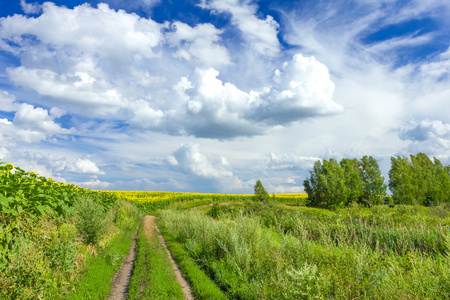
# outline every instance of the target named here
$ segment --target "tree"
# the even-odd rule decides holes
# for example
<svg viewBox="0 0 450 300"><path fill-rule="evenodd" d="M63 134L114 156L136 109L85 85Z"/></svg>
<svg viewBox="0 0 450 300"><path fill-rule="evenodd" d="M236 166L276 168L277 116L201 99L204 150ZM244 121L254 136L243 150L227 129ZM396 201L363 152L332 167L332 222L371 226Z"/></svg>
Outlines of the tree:
<svg viewBox="0 0 450 300"><path fill-rule="evenodd" d="M346 206L347 205L358 202L360 198L363 194L363 183L360 176L361 171L359 163L357 159L345 159L345 158L341 160L340 165L344 171L345 183L349 190L349 196L346 202Z"/></svg>
<svg viewBox="0 0 450 300"><path fill-rule="evenodd" d="M444 167L440 161L436 158L434 158L434 163L436 170L436 178L439 184L439 189L437 195L437 201L431 204L438 205L443 202L450 202L450 174L447 172L450 170L450 166L448 166Z"/></svg>
<svg viewBox="0 0 450 300"><path fill-rule="evenodd" d="M391 168L389 172L389 187L392 193L392 197L395 204L412 204L416 203L417 187L413 170L412 166L407 157L402 157L398 156L396 157L391 157Z"/></svg>
<svg viewBox="0 0 450 300"><path fill-rule="evenodd" d="M375 204L381 204L384 196L386 195L386 191L387 187L384 183L384 178L381 174L379 166L376 160L371 156L364 156L360 162L360 175L362 182L363 194L361 200L363 202L370 207Z"/></svg>
<svg viewBox="0 0 450 300"><path fill-rule="evenodd" d="M395 203L408 204L433 205L437 205L443 202L449 202L450 198L450 181L449 166L444 167L438 159L434 158L434 163L425 153L419 153L415 156L410 154L410 160L405 157L391 158L392 164L389 173L390 179L389 186L392 192Z"/></svg>
<svg viewBox="0 0 450 300"><path fill-rule="evenodd" d="M269 196L267 192L263 186L260 180L258 179L254 187L255 200L258 201L265 202L269 200Z"/></svg>
<svg viewBox="0 0 450 300"><path fill-rule="evenodd" d="M330 159L329 161L325 160L322 162L317 160L314 165L314 170L310 172L311 176L310 178L304 181L304 186L305 190L308 194L309 204L311 206L330 208L341 207L347 204L347 200L350 194L350 189L346 186L346 182L344 170L335 159Z"/></svg>

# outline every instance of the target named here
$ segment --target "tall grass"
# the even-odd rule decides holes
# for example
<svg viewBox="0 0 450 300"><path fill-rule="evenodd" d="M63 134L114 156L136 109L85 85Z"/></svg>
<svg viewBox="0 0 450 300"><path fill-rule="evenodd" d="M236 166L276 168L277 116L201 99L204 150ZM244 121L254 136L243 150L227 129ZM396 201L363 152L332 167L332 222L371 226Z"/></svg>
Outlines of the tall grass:
<svg viewBox="0 0 450 300"><path fill-rule="evenodd" d="M333 212L319 210L298 212L281 209L275 206L260 203L247 205L241 210L234 210L223 206L224 213L218 213L219 208L215 207L214 218L197 211L165 211L160 215L165 226L185 248L190 255L230 297L241 299L313 299L319 297L326 299L395 299L450 299L450 256L448 220L422 209L408 208L406 214L403 208L366 210L357 208Z"/></svg>

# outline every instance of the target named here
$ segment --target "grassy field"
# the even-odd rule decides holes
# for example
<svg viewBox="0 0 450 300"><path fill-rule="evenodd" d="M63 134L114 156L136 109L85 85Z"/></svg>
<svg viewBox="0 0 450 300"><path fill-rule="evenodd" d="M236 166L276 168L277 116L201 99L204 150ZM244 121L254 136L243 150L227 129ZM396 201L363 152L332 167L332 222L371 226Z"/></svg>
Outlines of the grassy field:
<svg viewBox="0 0 450 300"><path fill-rule="evenodd" d="M273 204L247 202L243 205L229 204L217 204L205 212L201 210L165 210L161 212L160 222L178 243L182 244L190 257L202 268L231 299L316 299L450 299L450 293L450 209L446 206L432 208L408 206L389 207L381 206L370 209L356 207L333 212L325 210L302 207L293 210Z"/></svg>
<svg viewBox="0 0 450 300"><path fill-rule="evenodd" d="M272 194L267 202L256 202L253 195L235 195L151 192L98 192L81 189L75 186L59 184L7 164L0 166L3 171L0 179L5 187L0 195L0 299L30 299L41 298L64 299L107 299L111 288L112 280L128 250L137 224L143 215L154 214L173 256L197 299L450 299L450 205L446 204L431 207L398 205L393 207L380 205L369 208L358 206L335 210L330 210L307 207L307 194ZM137 259L129 291L129 299L174 299L183 298L165 253L155 236L145 236L142 226L138 232Z"/></svg>

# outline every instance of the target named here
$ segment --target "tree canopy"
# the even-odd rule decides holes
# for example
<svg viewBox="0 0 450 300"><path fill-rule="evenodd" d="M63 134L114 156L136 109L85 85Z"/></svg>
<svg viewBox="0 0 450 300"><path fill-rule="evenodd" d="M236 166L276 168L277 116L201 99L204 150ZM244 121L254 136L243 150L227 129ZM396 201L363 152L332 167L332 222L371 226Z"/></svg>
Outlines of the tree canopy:
<svg viewBox="0 0 450 300"><path fill-rule="evenodd" d="M308 179L304 180L304 190L308 193L309 205L319 207L333 208L347 206L353 203L363 203L369 206L380 203L386 192L386 186L377 162L372 156L365 156L359 161L356 159L342 159L339 164L335 159L316 161Z"/></svg>

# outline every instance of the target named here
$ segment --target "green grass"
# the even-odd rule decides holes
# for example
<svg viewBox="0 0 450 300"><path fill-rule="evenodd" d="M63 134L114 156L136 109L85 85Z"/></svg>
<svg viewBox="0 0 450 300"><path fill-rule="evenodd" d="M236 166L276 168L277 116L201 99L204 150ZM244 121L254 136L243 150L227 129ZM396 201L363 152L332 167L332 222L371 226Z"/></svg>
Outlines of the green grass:
<svg viewBox="0 0 450 300"><path fill-rule="evenodd" d="M112 285L112 278L117 272L123 260L127 255L131 245L133 232L125 231L111 238L107 244L104 250L100 250L97 256L88 256L85 265L85 271L84 271L80 281L76 284L74 292L64 299L106 299L110 292ZM133 223L137 226L137 221Z"/></svg>
<svg viewBox="0 0 450 300"><path fill-rule="evenodd" d="M186 252L188 257L204 269L211 279L232 298L243 299L313 299L318 296L327 299L450 299L450 235L448 225L448 215L440 209L431 210L423 207L394 207L381 206L370 209L358 207L333 211L305 208L293 211L261 203L247 203L243 208L226 205L211 207L212 213L205 214L200 211L165 211L161 213L161 221L180 248Z"/></svg>
<svg viewBox="0 0 450 300"><path fill-rule="evenodd" d="M141 225L138 232L137 255L134 272L130 285L128 299L184 299L185 297L178 282L167 254L159 241L156 231L150 240L144 235L144 226Z"/></svg>
<svg viewBox="0 0 450 300"><path fill-rule="evenodd" d="M182 244L177 242L164 227L160 227L161 231L164 236L167 245L170 250L173 257L184 276L189 283L195 299L210 299L212 300L229 299L220 289L200 268L193 259L189 256L188 252L184 249Z"/></svg>

